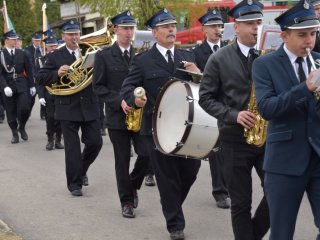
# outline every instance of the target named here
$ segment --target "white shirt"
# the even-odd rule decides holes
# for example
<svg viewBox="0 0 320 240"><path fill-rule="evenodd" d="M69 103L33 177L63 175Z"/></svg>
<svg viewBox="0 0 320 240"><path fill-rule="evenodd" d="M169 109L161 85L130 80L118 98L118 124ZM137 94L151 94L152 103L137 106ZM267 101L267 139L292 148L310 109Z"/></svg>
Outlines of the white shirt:
<svg viewBox="0 0 320 240"><path fill-rule="evenodd" d="M72 52L76 53L75 54L76 59L79 59L81 55L80 53L80 49L79 48L74 50L69 49L66 45L66 48L69 52L72 56L73 55Z"/></svg>
<svg viewBox="0 0 320 240"><path fill-rule="evenodd" d="M208 44L209 45L211 50L213 51L213 49L214 45L218 45L219 48L221 48L221 42L219 38L219 41L217 43L213 43L207 40L206 40Z"/></svg>
<svg viewBox="0 0 320 240"><path fill-rule="evenodd" d="M288 56L292 66L294 70L298 80L299 80L298 68L299 64L295 62L298 56L297 56L290 51L286 46L284 43L284 50ZM302 63L303 68L306 78L309 74L307 62L307 57L303 57L303 61L304 60Z"/></svg>
<svg viewBox="0 0 320 240"><path fill-rule="evenodd" d="M13 50L13 54L15 54L15 48L11 48L13 49L7 47L6 48L10 55L11 55L11 51Z"/></svg>
<svg viewBox="0 0 320 240"><path fill-rule="evenodd" d="M124 51L127 50L129 55L130 55L130 47L127 49L124 48L119 45L119 46L121 50L122 54L124 54Z"/></svg>
<svg viewBox="0 0 320 240"><path fill-rule="evenodd" d="M174 60L174 47L173 47L170 49L165 48L161 46L158 44L156 44L156 46L159 51L163 56L166 60L168 62L167 50L170 50L172 55L172 60Z"/></svg>
<svg viewBox="0 0 320 240"><path fill-rule="evenodd" d="M238 38L237 41L239 47L241 51L245 57L248 57L249 53L249 50L252 48L256 49L256 45L252 47L247 47L249 46L244 45L238 41Z"/></svg>

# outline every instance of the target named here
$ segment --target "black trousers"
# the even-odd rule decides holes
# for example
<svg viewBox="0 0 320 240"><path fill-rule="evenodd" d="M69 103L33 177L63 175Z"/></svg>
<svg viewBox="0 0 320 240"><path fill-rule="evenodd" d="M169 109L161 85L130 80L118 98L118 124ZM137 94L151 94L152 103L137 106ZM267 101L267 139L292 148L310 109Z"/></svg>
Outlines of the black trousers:
<svg viewBox="0 0 320 240"><path fill-rule="evenodd" d="M102 138L100 134L100 124L99 120L77 122L71 121L61 120L61 126L62 132L64 136L65 152L66 175L67 179L67 186L70 191L82 188L82 176L86 175L89 167L94 161L98 155L102 146ZM80 127L82 133L81 138L81 142L85 145L82 153L81 148L79 135L79 131Z"/></svg>
<svg viewBox="0 0 320 240"><path fill-rule="evenodd" d="M2 90L0 92L0 120L4 120L5 118L5 112L4 101L3 97L4 99L4 94Z"/></svg>
<svg viewBox="0 0 320 240"><path fill-rule="evenodd" d="M5 106L7 115L7 120L10 128L13 130L17 129L19 124L20 129L21 128L25 128L26 123L29 117L29 111L31 95L27 92L22 92L18 93L14 93L12 97L4 97Z"/></svg>
<svg viewBox="0 0 320 240"><path fill-rule="evenodd" d="M188 159L181 157L165 155L156 150L154 142L152 137L146 137L148 146L149 153L156 179L160 195L163 214L166 220L167 230L171 232L178 230L183 230L185 227L185 222L182 205L191 187L195 180L201 164L200 160L192 159Z"/></svg>
<svg viewBox="0 0 320 240"><path fill-rule="evenodd" d="M220 141L219 139L217 143L214 148L218 150L217 151L213 153L213 155L209 157L209 162L211 175L212 183L212 194L216 201L224 200L229 196L226 184L225 177L223 171L223 157L220 146Z"/></svg>
<svg viewBox="0 0 320 240"><path fill-rule="evenodd" d="M55 111L54 96L47 96L46 99L46 104L45 108L46 112L46 128L47 132L46 133L48 137L48 138L52 138L54 135L55 134L58 139L61 139L62 132L61 127L60 121L56 120L55 121L54 113Z"/></svg>
<svg viewBox="0 0 320 240"><path fill-rule="evenodd" d="M261 200L252 218L251 212L252 198L252 170L254 167L258 175L263 186L264 173L262 169L264 153L264 147L260 148L244 143L225 142L221 140L221 147L224 159L223 169L226 177L227 185L231 201L231 212L232 224L235 240L253 240L262 239L268 230L270 226L268 206L265 195Z"/></svg>
<svg viewBox="0 0 320 240"><path fill-rule="evenodd" d="M109 136L111 141L113 145L115 161L115 169L117 184L118 192L120 200L122 206L126 204L133 204L134 196L134 191L141 188L145 173L149 163L149 158L147 154L147 150L145 144L145 139L138 133L137 133L123 129L108 129ZM130 165L130 155L131 141L138 156L135 163L134 168L129 175Z"/></svg>

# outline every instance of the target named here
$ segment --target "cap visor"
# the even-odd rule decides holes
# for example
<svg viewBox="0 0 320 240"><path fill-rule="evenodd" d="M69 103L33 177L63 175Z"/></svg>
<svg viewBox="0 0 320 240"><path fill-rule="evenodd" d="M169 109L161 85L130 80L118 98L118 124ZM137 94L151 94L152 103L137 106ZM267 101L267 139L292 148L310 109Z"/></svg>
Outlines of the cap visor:
<svg viewBox="0 0 320 240"><path fill-rule="evenodd" d="M154 26L160 26L170 24L175 24L178 22L175 20L169 19L171 20L165 20L161 22L160 22Z"/></svg>
<svg viewBox="0 0 320 240"><path fill-rule="evenodd" d="M234 20L239 22L244 21L260 20L263 18L263 15L260 13L256 13L254 14L250 14L242 16Z"/></svg>
<svg viewBox="0 0 320 240"><path fill-rule="evenodd" d="M116 26L129 27L133 26L134 28L136 25L136 23L122 23L120 24L116 24Z"/></svg>
<svg viewBox="0 0 320 240"><path fill-rule="evenodd" d="M309 20L302 22L298 24L294 24L287 28L290 29L303 29L310 28L319 27L320 25L320 24L319 20L313 19L314 20Z"/></svg>
<svg viewBox="0 0 320 240"><path fill-rule="evenodd" d="M63 31L63 33L80 33L80 30L78 29L71 29Z"/></svg>
<svg viewBox="0 0 320 240"><path fill-rule="evenodd" d="M208 22L204 24L204 26L213 25L221 25L224 23L222 21L218 20L214 21L208 21Z"/></svg>
<svg viewBox="0 0 320 240"><path fill-rule="evenodd" d="M6 39L14 40L18 39L17 35L16 37L6 37Z"/></svg>

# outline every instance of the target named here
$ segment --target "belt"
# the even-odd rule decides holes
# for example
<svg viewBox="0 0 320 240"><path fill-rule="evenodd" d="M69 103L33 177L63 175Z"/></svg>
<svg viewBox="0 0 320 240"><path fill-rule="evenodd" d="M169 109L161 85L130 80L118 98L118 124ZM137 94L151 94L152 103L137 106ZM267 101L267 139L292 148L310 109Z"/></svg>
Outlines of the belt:
<svg viewBox="0 0 320 240"><path fill-rule="evenodd" d="M8 73L7 76L7 77L15 79L25 77L23 74L12 73Z"/></svg>

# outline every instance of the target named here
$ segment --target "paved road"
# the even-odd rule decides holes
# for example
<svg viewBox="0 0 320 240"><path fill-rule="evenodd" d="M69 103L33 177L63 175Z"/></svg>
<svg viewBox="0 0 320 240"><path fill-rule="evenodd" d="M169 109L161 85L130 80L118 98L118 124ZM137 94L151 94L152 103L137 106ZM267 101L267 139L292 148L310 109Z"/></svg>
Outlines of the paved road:
<svg viewBox="0 0 320 240"><path fill-rule="evenodd" d="M27 127L29 141L14 145L10 144L11 134L6 123L0 125L0 218L25 240L130 240L134 239L143 240L156 240L169 239L159 201L159 195L156 187L149 187L143 186L139 192L140 202L134 219L126 219L121 216L120 207L116 186L112 148L108 136L104 137L104 145L96 161L89 170L89 186L84 188L84 197L72 197L67 190L66 185L64 166L64 154L63 150L46 151L45 122L39 119L39 108L37 102L35 108ZM184 205L186 220L186 227L185 231L186 239L199 240L232 240L232 235L229 210L218 209L215 205L211 194L209 166L207 162L203 162L197 179ZM304 198L297 225L295 240L315 240L316 232L308 203ZM261 190L256 176L254 173L254 209L261 196Z"/></svg>

